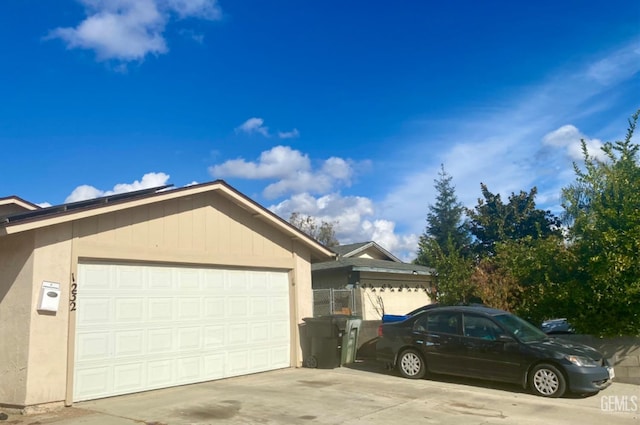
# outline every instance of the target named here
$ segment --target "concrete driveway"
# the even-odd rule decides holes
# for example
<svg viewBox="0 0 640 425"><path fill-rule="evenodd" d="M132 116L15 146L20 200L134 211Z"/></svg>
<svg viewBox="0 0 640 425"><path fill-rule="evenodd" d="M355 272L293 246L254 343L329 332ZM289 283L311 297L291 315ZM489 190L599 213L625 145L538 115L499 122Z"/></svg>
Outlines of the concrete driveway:
<svg viewBox="0 0 640 425"><path fill-rule="evenodd" d="M369 363L359 363L352 367L329 370L315 369L289 369L174 388L80 403L59 412L28 416L10 415L4 424L43 425L47 424L88 425L237 424L358 424L367 425L400 423L439 424L601 424L608 423L640 425L640 386L616 383L598 395L585 398L572 396L560 399L547 399L531 395L516 386L490 384L480 381L439 377L415 381L404 379Z"/></svg>

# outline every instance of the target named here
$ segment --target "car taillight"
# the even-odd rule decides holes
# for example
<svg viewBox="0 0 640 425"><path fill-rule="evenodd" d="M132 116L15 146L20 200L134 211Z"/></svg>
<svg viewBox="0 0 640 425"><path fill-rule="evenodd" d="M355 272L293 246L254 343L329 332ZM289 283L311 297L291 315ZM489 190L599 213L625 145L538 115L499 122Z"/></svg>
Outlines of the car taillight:
<svg viewBox="0 0 640 425"><path fill-rule="evenodd" d="M383 335L383 327L381 324L378 328L377 333L378 337L382 337Z"/></svg>

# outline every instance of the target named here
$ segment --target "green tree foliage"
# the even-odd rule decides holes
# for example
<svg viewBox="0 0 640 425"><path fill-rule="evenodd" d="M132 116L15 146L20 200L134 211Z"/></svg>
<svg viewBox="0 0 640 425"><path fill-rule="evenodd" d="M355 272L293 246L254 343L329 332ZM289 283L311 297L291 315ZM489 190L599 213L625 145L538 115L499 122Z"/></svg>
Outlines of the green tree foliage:
<svg viewBox="0 0 640 425"><path fill-rule="evenodd" d="M453 240L449 239L445 246L446 251L440 248L435 240L431 240L431 251L434 263L433 266L436 270L435 281L435 293L432 293L435 299L434 301L445 305L452 305L460 303L469 303L474 297L474 286L470 280L471 275L473 271L473 263L471 259L462 255L460 251L455 248Z"/></svg>
<svg viewBox="0 0 640 425"><path fill-rule="evenodd" d="M627 334L636 336L640 327L640 168L638 161L639 145L632 143L633 134L640 114L639 109L629 121L629 128L624 141L606 142L602 148L607 160L600 160L589 156L586 143L582 141L584 160L583 169L574 163L576 182L563 190L563 205L566 212L565 217L571 225L570 234L571 248L577 258L582 279L573 285L571 295L574 303L580 306L570 318L579 331L609 335Z"/></svg>
<svg viewBox="0 0 640 425"><path fill-rule="evenodd" d="M335 222L331 223L331 222L322 221L319 225L316 218L308 215L303 215L297 212L292 212L289 219L290 223L305 233L318 241L328 247L332 247L340 244L336 237L335 232Z"/></svg>
<svg viewBox="0 0 640 425"><path fill-rule="evenodd" d="M427 217L427 225L424 233L420 237L418 253L415 263L435 268L435 292L430 295L439 303L446 304L468 303L473 295L473 286L469 281L473 268L473 264L469 257L470 237L464 217L464 208L457 198L451 176L446 173L443 164L434 185L437 192L436 203L429 206Z"/></svg>
<svg viewBox="0 0 640 425"><path fill-rule="evenodd" d="M456 196L455 187L452 182L452 177L445 170L444 165L441 165L441 170L438 175L438 179L434 180L437 193L435 205L429 205L427 217L427 225L425 231L420 237L417 258L414 263L434 267L441 255L447 256L454 253L466 256L470 242L470 236L464 216L465 209Z"/></svg>
<svg viewBox="0 0 640 425"><path fill-rule="evenodd" d="M570 296L571 283L578 279L575 256L567 247L562 237L555 235L551 235L547 237L535 239L529 236L516 240L511 240L498 243L496 247L496 255L490 259L500 272L510 278L507 283L515 283L514 289L507 293L514 295L510 299L509 309L530 320L535 323L540 323L545 319L569 316L577 308Z"/></svg>
<svg viewBox="0 0 640 425"><path fill-rule="evenodd" d="M500 194L494 194L490 192L485 184L481 183L481 187L483 198L478 198L478 204L474 210L466 210L470 220L470 230L475 239L474 245L475 251L480 257L496 255L496 243L529 237L536 239L560 234L561 221L550 212L536 208L535 199L537 188L533 187L529 193L522 191L518 194L512 193L506 204L502 201Z"/></svg>

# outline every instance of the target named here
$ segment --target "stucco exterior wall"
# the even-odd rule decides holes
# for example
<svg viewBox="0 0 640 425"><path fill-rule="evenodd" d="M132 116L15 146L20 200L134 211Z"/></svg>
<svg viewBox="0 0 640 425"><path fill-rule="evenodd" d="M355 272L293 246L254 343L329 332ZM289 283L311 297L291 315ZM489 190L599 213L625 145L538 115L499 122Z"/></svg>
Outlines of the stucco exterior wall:
<svg viewBox="0 0 640 425"><path fill-rule="evenodd" d="M381 306L384 305L384 314L393 314L402 315L431 302L426 290L430 282L428 277L416 275L392 275L365 273L361 273L360 280L360 285L362 292L363 320L381 320Z"/></svg>
<svg viewBox="0 0 640 425"><path fill-rule="evenodd" d="M301 356L297 324L305 317L312 315L312 298L310 260L311 255L308 248L277 229L261 217L236 205L228 199L215 193L207 192L200 194L103 214L0 238L0 339L4 346L0 353L0 404L23 406L70 401L68 382L72 376L75 312L70 312L69 301L72 277L77 274L78 263L84 260L126 261L267 269L287 270L291 273L292 291L292 366L301 365ZM62 293L59 311L55 314L38 313L37 309L43 280L60 283ZM78 282L79 292L83 283ZM16 385L5 385L7 381Z"/></svg>
<svg viewBox="0 0 640 425"><path fill-rule="evenodd" d="M29 362L27 392L24 405L31 405L64 400L66 384L69 305L69 296L71 273L70 268L72 260L71 239L72 225L69 223L36 230L35 235L34 265L32 284L31 323L29 334ZM37 311L43 281L59 283L61 291L60 305L57 314Z"/></svg>
<svg viewBox="0 0 640 425"><path fill-rule="evenodd" d="M10 236L0 239L0 389L0 402L9 405L21 406L26 398L26 388L28 368L29 330L31 319L32 295L31 287L33 268L33 247L34 239L32 234Z"/></svg>

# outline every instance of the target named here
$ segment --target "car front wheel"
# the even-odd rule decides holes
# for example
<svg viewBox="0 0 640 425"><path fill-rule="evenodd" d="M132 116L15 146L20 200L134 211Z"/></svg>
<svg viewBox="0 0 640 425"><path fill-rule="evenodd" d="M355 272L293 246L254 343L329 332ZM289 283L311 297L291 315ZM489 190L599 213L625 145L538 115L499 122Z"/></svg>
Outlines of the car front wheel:
<svg viewBox="0 0 640 425"><path fill-rule="evenodd" d="M565 393L566 387L566 381L563 374L554 366L550 364L539 364L532 369L530 373L529 380L531 387L535 394L545 397L555 398L560 397Z"/></svg>
<svg viewBox="0 0 640 425"><path fill-rule="evenodd" d="M401 375L406 378L413 379L419 379L425 376L426 370L424 361L421 355L415 349L407 349L401 353L398 359L398 368Z"/></svg>

